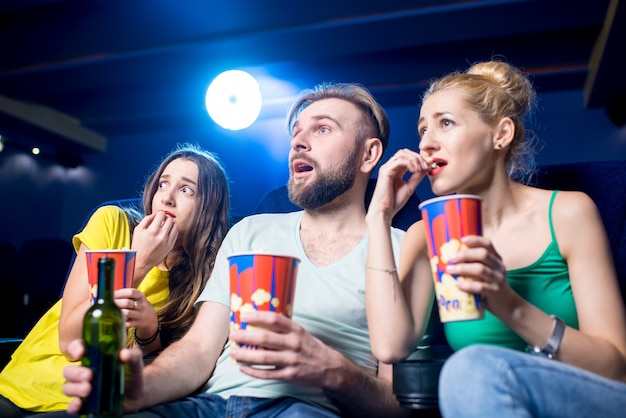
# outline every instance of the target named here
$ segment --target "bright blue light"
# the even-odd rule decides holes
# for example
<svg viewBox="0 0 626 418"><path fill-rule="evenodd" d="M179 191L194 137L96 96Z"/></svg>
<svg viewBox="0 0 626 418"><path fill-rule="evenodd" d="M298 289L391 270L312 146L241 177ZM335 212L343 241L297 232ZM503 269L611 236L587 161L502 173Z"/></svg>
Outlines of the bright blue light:
<svg viewBox="0 0 626 418"><path fill-rule="evenodd" d="M257 81L249 73L239 70L230 70L221 73L211 82L207 90L205 98L205 105L209 115L216 123L226 129L233 130L239 130L247 128L254 123L260 113L262 102L261 92Z"/></svg>

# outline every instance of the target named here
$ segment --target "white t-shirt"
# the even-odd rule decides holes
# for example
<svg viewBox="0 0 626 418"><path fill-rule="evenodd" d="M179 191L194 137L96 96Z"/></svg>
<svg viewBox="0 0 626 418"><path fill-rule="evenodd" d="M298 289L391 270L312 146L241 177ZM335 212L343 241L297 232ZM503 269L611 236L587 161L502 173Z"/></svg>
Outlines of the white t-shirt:
<svg viewBox="0 0 626 418"><path fill-rule="evenodd" d="M229 306L230 301L228 255L242 252L263 252L294 256L300 259L293 310L293 320L305 328L309 333L343 354L359 366L367 373L376 375L378 362L371 352L365 307L365 267L368 243L366 235L350 253L336 263L323 267L313 265L304 252L299 233L303 211L284 214L264 214L247 217L231 228L220 248L212 275L196 304L206 301L213 301ZM264 398L293 397L317 404L331 410L338 411L319 388L271 380L256 379L239 372L238 365L234 364L229 355L230 348L227 342L205 391L227 398L232 395ZM397 265L400 246L405 234L403 230L392 228L392 241Z"/></svg>

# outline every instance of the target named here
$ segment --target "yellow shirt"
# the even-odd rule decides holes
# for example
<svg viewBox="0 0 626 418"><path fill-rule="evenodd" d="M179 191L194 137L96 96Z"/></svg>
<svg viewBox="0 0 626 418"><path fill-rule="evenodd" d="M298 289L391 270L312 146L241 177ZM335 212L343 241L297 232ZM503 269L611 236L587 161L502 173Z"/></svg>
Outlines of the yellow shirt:
<svg viewBox="0 0 626 418"><path fill-rule="evenodd" d="M62 300L58 300L40 319L13 354L11 360L0 374L0 394L21 408L34 412L46 412L66 409L70 399L61 392L64 381L62 373L65 366L71 364L60 351L59 346L58 327L60 316ZM82 242L90 249L113 249L130 248L130 230L125 213L116 206L107 206L98 209L89 220L83 231L73 237L73 244L77 253ZM169 295L169 272L153 268L145 277L138 287L157 310L164 304ZM85 282L87 286L87 276Z"/></svg>

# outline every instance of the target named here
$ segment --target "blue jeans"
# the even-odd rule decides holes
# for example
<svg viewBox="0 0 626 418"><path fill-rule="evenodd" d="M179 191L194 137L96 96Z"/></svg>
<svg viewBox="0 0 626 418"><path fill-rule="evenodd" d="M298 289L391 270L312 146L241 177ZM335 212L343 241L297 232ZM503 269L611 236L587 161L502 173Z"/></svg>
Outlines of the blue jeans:
<svg viewBox="0 0 626 418"><path fill-rule="evenodd" d="M203 393L198 395L187 397L177 401L160 404L137 413L124 415L127 418L171 418L180 417L215 418L219 417L230 418L243 418L247 417L262 418L310 417L315 418L339 418L337 414L323 408L292 398L287 397L274 399L268 399L233 396L227 399L211 394ZM63 412L46 413L40 417L53 418L69 417L74 416Z"/></svg>
<svg viewBox="0 0 626 418"><path fill-rule="evenodd" d="M439 403L442 417L559 417L614 417L626 415L626 384L611 380L563 363L504 348L492 346L470 346L452 355L444 365L440 376L439 387Z"/></svg>

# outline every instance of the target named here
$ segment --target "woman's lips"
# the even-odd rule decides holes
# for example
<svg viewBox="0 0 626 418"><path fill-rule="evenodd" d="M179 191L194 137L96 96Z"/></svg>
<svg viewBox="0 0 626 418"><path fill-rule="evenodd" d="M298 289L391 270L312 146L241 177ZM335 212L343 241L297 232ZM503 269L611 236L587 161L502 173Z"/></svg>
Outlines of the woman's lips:
<svg viewBox="0 0 626 418"><path fill-rule="evenodd" d="M432 176L437 174L440 173L447 164L444 160L441 160L437 159L433 161L432 161L429 166L429 172L428 174Z"/></svg>
<svg viewBox="0 0 626 418"><path fill-rule="evenodd" d="M176 216L170 212L165 210L162 210L162 212L166 214L168 216L172 218L176 218Z"/></svg>

